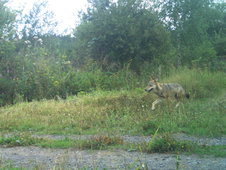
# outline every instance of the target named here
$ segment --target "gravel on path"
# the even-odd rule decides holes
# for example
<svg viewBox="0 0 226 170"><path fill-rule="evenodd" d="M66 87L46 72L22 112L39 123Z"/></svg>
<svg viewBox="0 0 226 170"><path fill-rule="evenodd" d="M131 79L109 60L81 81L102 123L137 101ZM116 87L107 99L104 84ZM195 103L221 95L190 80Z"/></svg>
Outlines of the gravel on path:
<svg viewBox="0 0 226 170"><path fill-rule="evenodd" d="M37 168L38 169L75 169L86 168L90 169L92 168L105 169L103 168L112 169L135 169L138 167L146 167L146 169L161 170L174 170L178 167L180 169L195 169L222 170L226 169L226 158L217 158L209 156L205 156L201 157L194 155L186 156L188 155L163 154L151 154L136 152L128 152L120 150L108 151L101 151L97 150L91 151L84 151L73 149L49 149L34 147L16 147L12 148L0 148L0 165L4 162L5 165L8 161L12 162L12 165L19 168L21 167L29 169Z"/></svg>
<svg viewBox="0 0 226 170"><path fill-rule="evenodd" d="M21 167L29 169L67 169L78 169L85 168L92 169L96 168L101 169L107 168L108 169L136 169L137 167L156 170L185 169L191 170L195 169L212 170L226 170L226 158L217 158L210 156L185 155L165 154L150 154L138 152L131 152L120 150L93 150L95 151L88 150L66 149L49 149L29 146L27 147L16 147L8 148L0 147L0 169L6 165L11 164L16 167L21 168ZM226 137L214 138L205 138L191 136L181 133L171 135L177 140L182 141L191 141L201 145L226 145ZM32 135L32 137L48 139L61 140L67 138L75 140L91 140L95 135L75 135L71 136L67 135ZM142 143L151 141L151 136L121 136L121 137L125 143ZM7 137L13 136L16 134L6 134L0 136Z"/></svg>

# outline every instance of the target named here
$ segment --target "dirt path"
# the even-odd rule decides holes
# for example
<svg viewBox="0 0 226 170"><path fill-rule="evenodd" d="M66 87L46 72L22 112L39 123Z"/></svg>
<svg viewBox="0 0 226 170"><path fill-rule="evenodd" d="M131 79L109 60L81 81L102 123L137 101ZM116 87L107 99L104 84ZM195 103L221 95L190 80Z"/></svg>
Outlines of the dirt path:
<svg viewBox="0 0 226 170"><path fill-rule="evenodd" d="M34 168L41 169L65 169L96 168L101 169L105 168L112 169L134 169L137 167L146 167L149 169L175 170L178 164L179 169L206 169L221 170L226 169L226 158L203 157L199 157L194 155L190 156L180 155L178 158L177 155L169 154L148 154L137 152L128 152L120 150L110 151L82 151L71 149L46 149L34 147L16 147L14 148L0 148L1 160L6 163L6 160L10 160L14 166L19 167L24 167L30 169Z"/></svg>
<svg viewBox="0 0 226 170"><path fill-rule="evenodd" d="M49 149L34 147L14 147L12 148L0 148L0 169L6 165L11 164L15 167L22 167L30 169L36 168L39 169L72 169L89 168L87 169L96 168L101 169L105 168L110 169L135 169L138 167L146 167L146 169L158 169L168 170L170 169L175 170L178 166L180 170L181 169L206 169L221 170L226 169L226 158L217 158L210 156L205 156L201 157L194 155L189 155L161 154L149 154L138 152L129 152L121 150L101 151L92 151L72 149ZM178 140L187 140L195 142L199 144L212 145L226 145L226 137L218 138L199 138L190 136L183 134L174 134L173 137ZM46 138L58 140L63 139L66 137L75 140L84 139L82 140L90 139L93 135L79 135L71 136L49 135L33 135L33 137ZM133 143L147 142L151 140L151 137L133 136L123 136L122 138L124 142ZM5 136L9 136L13 134L9 134Z"/></svg>

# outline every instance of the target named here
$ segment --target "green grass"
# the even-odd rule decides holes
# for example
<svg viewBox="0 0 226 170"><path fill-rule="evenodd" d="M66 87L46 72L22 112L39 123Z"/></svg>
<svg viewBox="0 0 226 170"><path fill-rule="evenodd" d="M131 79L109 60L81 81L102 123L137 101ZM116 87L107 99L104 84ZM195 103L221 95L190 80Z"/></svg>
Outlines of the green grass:
<svg viewBox="0 0 226 170"><path fill-rule="evenodd" d="M183 85L183 86L186 90L186 91L190 93L192 98L200 99L207 98L212 98L213 96L217 96L221 94L223 91L225 95L226 85L226 74L223 72L211 72L207 70L189 69L185 68L183 69L175 70L171 70L168 76L163 79L164 82L177 82Z"/></svg>
<svg viewBox="0 0 226 170"><path fill-rule="evenodd" d="M47 148L63 148L61 149L68 148L89 149L93 150L104 149L110 146L122 145L123 144L123 140L119 137L111 137L103 135L94 136L89 139L85 140L74 140L66 137L63 139L58 140L45 138L32 137L31 134L26 133L22 133L20 134L5 136L0 137L0 145L7 147L24 146L37 146Z"/></svg>
<svg viewBox="0 0 226 170"><path fill-rule="evenodd" d="M0 130L2 133L17 132L29 132L41 134L89 134L144 135L153 135L157 128L160 133L172 133L183 132L191 135L202 136L221 136L226 134L226 117L225 113L226 93L226 74L221 72L213 73L205 71L182 69L184 70L174 71L169 76L164 78L163 82L180 82L191 95L191 99L183 101L179 108L175 108L176 100L166 100L159 105L155 111L151 111L151 103L156 99L155 95L144 92L144 88L138 88L130 90L108 91L95 91L91 93L82 93L77 96L70 97L66 100L61 100L57 101L53 100L34 101L29 103L26 102L0 108Z"/></svg>
<svg viewBox="0 0 226 170"><path fill-rule="evenodd" d="M177 109L174 108L176 102L163 102L155 111L151 111L151 101L153 101L154 97L148 94L133 94L134 92L123 91L119 92L101 92L78 97L75 101L48 101L25 103L1 109L0 113L0 127L1 131L13 132L18 131L22 132L30 131L43 134L95 134L99 133L104 134L114 134L121 135L125 134L134 135L150 135L154 133L157 128L159 128L161 132L171 132L169 133L184 132L192 135L203 136L220 136L226 133L226 120L224 112L219 104L221 100L220 98L208 99L191 99L185 102Z"/></svg>
<svg viewBox="0 0 226 170"><path fill-rule="evenodd" d="M33 138L29 135L25 134L22 134L18 135L14 135L7 137L0 137L0 145L6 146L7 147L22 146L27 146L34 145L41 142L43 140L41 139Z"/></svg>
<svg viewBox="0 0 226 170"><path fill-rule="evenodd" d="M190 153L201 155L212 155L216 157L226 157L226 145L221 145L217 146L196 146Z"/></svg>
<svg viewBox="0 0 226 170"><path fill-rule="evenodd" d="M217 156L225 156L225 146L198 146L191 144L177 142L168 138L159 138L155 143L139 146L135 146L127 144L122 144L120 139L112 139L105 136L136 135L154 135L158 129L158 135L177 133L185 133L190 135L212 137L222 136L226 134L226 74L222 72L212 72L196 70L183 69L181 70L173 71L161 81L164 82L177 82L182 84L192 97L188 100L183 100L178 108L175 108L176 101L172 99L163 101L156 109L155 111L151 111L151 103L156 99L155 95L144 92L145 85L139 88L134 88L130 90L106 91L98 90L91 93L81 93L76 96L72 96L65 100L46 100L20 103L10 106L0 107L0 131L3 135L4 133L25 134L62 134L66 135L79 134L98 134L103 136L101 137L87 141L73 141L69 139L59 140L61 141L51 140L36 139L26 135L15 136L8 138L0 138L0 144L8 146L23 146L32 145L51 148L68 148L73 147L81 149L103 149L115 147L119 148L141 150L147 152L181 152L201 154L211 154Z"/></svg>

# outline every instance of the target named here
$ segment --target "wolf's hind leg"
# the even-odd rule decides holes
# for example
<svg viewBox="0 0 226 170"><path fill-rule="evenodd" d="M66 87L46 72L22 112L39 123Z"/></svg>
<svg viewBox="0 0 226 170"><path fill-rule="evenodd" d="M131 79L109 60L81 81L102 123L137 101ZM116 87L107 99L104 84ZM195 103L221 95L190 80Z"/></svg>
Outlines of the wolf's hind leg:
<svg viewBox="0 0 226 170"><path fill-rule="evenodd" d="M155 105L161 102L163 100L160 99L155 100L152 104L152 110L155 110Z"/></svg>

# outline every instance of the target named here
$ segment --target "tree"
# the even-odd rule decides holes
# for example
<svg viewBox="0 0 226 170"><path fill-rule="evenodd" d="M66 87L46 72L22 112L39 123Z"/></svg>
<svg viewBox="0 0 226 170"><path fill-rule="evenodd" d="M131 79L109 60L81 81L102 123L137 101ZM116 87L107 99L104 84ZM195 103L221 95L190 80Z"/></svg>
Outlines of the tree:
<svg viewBox="0 0 226 170"><path fill-rule="evenodd" d="M14 12L13 12L8 8L6 6L7 1L1 1L0 4L0 75L3 77L12 78L13 67L10 66L11 63L13 63L13 55L15 51L15 44L11 41L15 32L14 26L15 22L15 18L16 16Z"/></svg>
<svg viewBox="0 0 226 170"><path fill-rule="evenodd" d="M53 34L55 28L57 24L53 17L53 13L46 8L47 6L47 1L45 0L41 0L43 1L35 2L33 6L29 13L21 17L22 19L20 24L23 25L22 34L24 40L29 40L32 42L34 37L36 36L40 37L41 35L48 34Z"/></svg>
<svg viewBox="0 0 226 170"><path fill-rule="evenodd" d="M211 62L216 59L216 52L214 48L214 41L223 35L225 36L225 20L222 14L225 13L225 9L222 8L226 6L222 3L216 3L212 0L182 0L184 1L176 0L156 0L155 3L156 7L155 8L159 10L159 14L161 18L164 22L172 34L172 40L175 47L177 49L179 58L178 59L181 63L192 64L195 62L200 63L198 64Z"/></svg>
<svg viewBox="0 0 226 170"><path fill-rule="evenodd" d="M15 31L14 27L16 14L13 12L8 8L6 6L7 1L0 1L0 106L5 104L7 103L11 103L13 99L14 94L14 86L15 84L13 80L14 76L13 74L15 70L13 66L14 66L15 62L14 57L15 50L15 46L13 42L11 41L13 37L13 34Z"/></svg>
<svg viewBox="0 0 226 170"><path fill-rule="evenodd" d="M124 64L130 62L132 67L136 69L145 61L153 61L155 58L164 54L169 50L170 45L169 34L165 29L153 10L146 5L142 0L119 0L118 2L106 0L90 0L91 5L87 13L83 13L81 25L79 25L75 31L76 44L75 47L77 51L77 56L81 58L84 57L89 57L95 60L106 70L111 69L110 66L114 69L123 67Z"/></svg>
<svg viewBox="0 0 226 170"><path fill-rule="evenodd" d="M1 1L0 2L0 37L1 41L3 39L9 39L11 37L15 30L14 27L15 22L15 18L16 16L14 12L13 12L8 8L6 6L7 1L5 0Z"/></svg>

